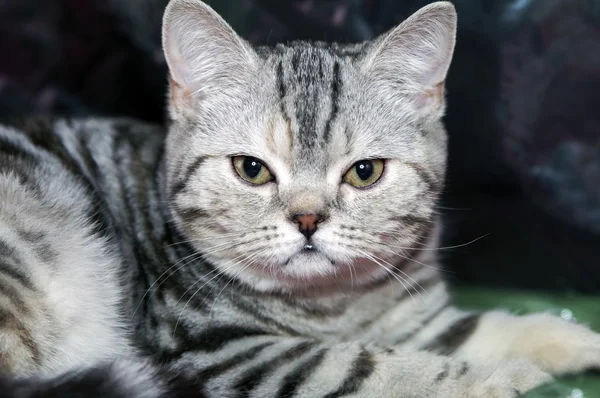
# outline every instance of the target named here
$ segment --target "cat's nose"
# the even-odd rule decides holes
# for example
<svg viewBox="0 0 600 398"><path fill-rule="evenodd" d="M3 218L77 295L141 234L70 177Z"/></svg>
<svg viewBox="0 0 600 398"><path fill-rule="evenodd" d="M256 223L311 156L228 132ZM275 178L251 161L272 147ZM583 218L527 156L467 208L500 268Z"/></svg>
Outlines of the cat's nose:
<svg viewBox="0 0 600 398"><path fill-rule="evenodd" d="M299 225L299 230L308 240L316 232L317 228L317 224L323 221L325 217L321 214L296 214L291 217L293 222Z"/></svg>

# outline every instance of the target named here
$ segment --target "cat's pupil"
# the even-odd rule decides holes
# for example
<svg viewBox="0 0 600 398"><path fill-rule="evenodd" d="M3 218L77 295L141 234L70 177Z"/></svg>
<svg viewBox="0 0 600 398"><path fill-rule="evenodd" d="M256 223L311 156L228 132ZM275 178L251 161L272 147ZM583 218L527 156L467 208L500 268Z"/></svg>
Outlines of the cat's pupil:
<svg viewBox="0 0 600 398"><path fill-rule="evenodd" d="M356 172L359 178L363 180L364 181L368 180L373 174L374 170L372 161L362 161L356 164Z"/></svg>
<svg viewBox="0 0 600 398"><path fill-rule="evenodd" d="M248 177L253 178L257 177L259 174L263 166L258 160L254 158L249 157L244 160L243 166L244 170L244 171Z"/></svg>

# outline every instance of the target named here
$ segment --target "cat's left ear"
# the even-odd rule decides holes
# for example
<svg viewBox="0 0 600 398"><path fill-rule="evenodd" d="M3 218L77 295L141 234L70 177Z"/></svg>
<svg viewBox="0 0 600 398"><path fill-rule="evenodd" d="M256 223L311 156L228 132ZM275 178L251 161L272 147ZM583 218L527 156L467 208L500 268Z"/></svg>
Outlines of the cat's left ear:
<svg viewBox="0 0 600 398"><path fill-rule="evenodd" d="M452 58L456 41L457 15L452 2L440 1L428 5L420 9L392 31L382 36L372 43L372 47L362 61L363 68L370 75L408 96L420 112L429 113L437 111L443 111L444 99L444 83Z"/></svg>
<svg viewBox="0 0 600 398"><path fill-rule="evenodd" d="M171 106L180 112L184 108L194 108L195 103L209 96L221 94L235 97L237 90L243 89L245 79L250 78L256 68L258 57L249 44L234 32L232 27L211 8L200 0L171 0L166 9L163 20L163 48L169 69L171 80Z"/></svg>

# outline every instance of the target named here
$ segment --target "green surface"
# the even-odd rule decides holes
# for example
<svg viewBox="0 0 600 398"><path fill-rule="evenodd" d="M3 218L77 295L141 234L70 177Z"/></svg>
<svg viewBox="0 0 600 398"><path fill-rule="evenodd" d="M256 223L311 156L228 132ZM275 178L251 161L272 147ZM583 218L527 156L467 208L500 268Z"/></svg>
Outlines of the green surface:
<svg viewBox="0 0 600 398"><path fill-rule="evenodd" d="M460 288L455 291L456 302L459 307L467 309L480 309L503 308L521 314L544 311L550 311L560 316L573 316L578 322L588 325L595 330L600 331L600 297L571 294L556 295L528 292L482 289ZM533 391L526 395L527 398L600 398L600 376L587 374L559 379L554 383Z"/></svg>

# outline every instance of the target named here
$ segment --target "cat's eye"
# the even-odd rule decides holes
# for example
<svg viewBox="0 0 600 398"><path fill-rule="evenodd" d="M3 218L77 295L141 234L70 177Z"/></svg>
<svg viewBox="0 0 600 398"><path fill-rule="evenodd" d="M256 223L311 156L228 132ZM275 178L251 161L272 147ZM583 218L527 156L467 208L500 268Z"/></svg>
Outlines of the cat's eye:
<svg viewBox="0 0 600 398"><path fill-rule="evenodd" d="M234 168L238 175L244 180L255 185L262 185L274 180L273 176L267 167L256 158L247 156L236 156L232 159Z"/></svg>
<svg viewBox="0 0 600 398"><path fill-rule="evenodd" d="M380 159L373 159L371 160L362 160L354 164L346 173L343 178L343 181L357 188L363 188L372 185L380 179L384 170L384 161Z"/></svg>

